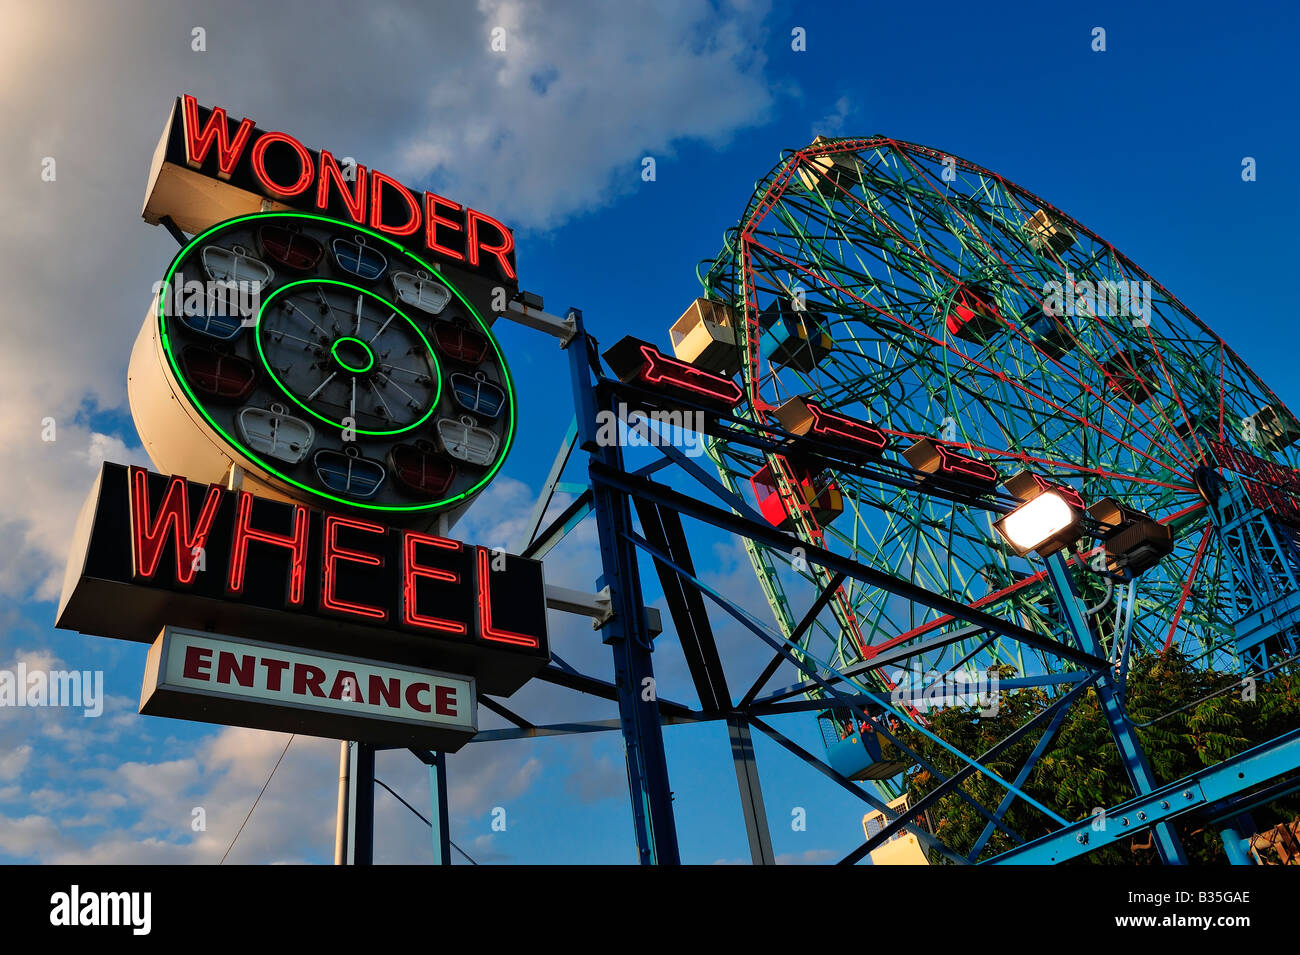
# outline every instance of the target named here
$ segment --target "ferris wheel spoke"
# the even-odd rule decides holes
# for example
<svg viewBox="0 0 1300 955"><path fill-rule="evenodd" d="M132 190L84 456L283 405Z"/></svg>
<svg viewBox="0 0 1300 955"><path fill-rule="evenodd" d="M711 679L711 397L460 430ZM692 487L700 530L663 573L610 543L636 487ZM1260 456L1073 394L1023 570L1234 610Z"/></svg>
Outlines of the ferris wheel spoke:
<svg viewBox="0 0 1300 955"><path fill-rule="evenodd" d="M1206 547L1214 528L1207 526L1202 535L1181 593L1177 607L1174 612L1166 639L1162 650L1167 650L1171 646L1185 607L1189 595L1195 583Z"/></svg>

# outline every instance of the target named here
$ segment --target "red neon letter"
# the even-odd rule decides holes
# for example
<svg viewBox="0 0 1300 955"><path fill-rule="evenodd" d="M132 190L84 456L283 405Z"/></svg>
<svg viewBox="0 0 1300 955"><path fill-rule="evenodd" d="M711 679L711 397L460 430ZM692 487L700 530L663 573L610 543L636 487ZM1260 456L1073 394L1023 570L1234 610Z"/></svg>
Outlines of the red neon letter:
<svg viewBox="0 0 1300 955"><path fill-rule="evenodd" d="M317 208L326 213L329 209L329 191L330 181L334 182L352 220L358 224L364 223L366 216L366 168L359 164L355 166L355 186L352 194L349 193L341 171L332 154L327 149L320 152L320 172L315 201Z"/></svg>
<svg viewBox="0 0 1300 955"><path fill-rule="evenodd" d="M478 547L478 588L481 634L484 639L521 646L539 647L539 640L535 637L496 628L492 625L491 612L489 553L486 548Z"/></svg>
<svg viewBox="0 0 1300 955"><path fill-rule="evenodd" d="M403 236L417 233L421 224L421 210L419 202L411 192L399 182L378 171L371 171L370 225L373 229L393 235ZM408 208L408 221L400 226L391 226L383 223L383 188L386 184L391 187L402 197Z"/></svg>
<svg viewBox="0 0 1300 955"><path fill-rule="evenodd" d="M253 121L246 118L241 121L233 141L229 139L226 113L223 108L214 108L211 112L207 123L202 130L198 130L198 108L196 99L187 93L183 98L183 123L186 142L186 158L189 165L196 168L201 167L215 139L217 144L219 175L220 179L229 179L233 172L254 128Z"/></svg>
<svg viewBox="0 0 1300 955"><path fill-rule="evenodd" d="M335 595L338 561L348 561L368 566L383 567L383 556L341 548L337 542L337 531L341 526L383 535L387 533L387 528L373 523L326 514L324 522L323 586L321 596L321 605L324 609L356 615L382 621L388 618L386 609L339 600Z"/></svg>
<svg viewBox="0 0 1300 955"><path fill-rule="evenodd" d="M466 623L420 614L416 608L417 596L417 584L420 579L431 579L454 583L460 583L460 575L452 571L417 564L415 551L416 547L423 544L450 550L460 551L462 545L458 542L439 537L407 530L403 536L403 622L409 625L451 633L465 634L469 631Z"/></svg>
<svg viewBox="0 0 1300 955"><path fill-rule="evenodd" d="M477 267L479 263L479 249L496 257L499 264L499 270L503 277L509 280L517 279L516 273L510 263L508 256L514 247L513 235L502 223L473 209L466 209L466 220L467 244L470 265ZM501 244L494 246L483 243L478 236L478 227L481 222L497 230L502 239Z"/></svg>
<svg viewBox="0 0 1300 955"><path fill-rule="evenodd" d="M251 155L251 166L255 176L265 191L278 198L285 199L297 196L306 191L315 177L315 172L309 152L300 142L293 137L281 132L270 132L261 136L254 146ZM270 177L265 167L265 152L272 142L283 142L289 145L298 156L300 167L300 174L298 179L293 185L286 187L275 182Z"/></svg>
<svg viewBox="0 0 1300 955"><path fill-rule="evenodd" d="M308 533L308 512L305 507L293 505L293 533L289 536L252 528L250 522L254 495L242 490L238 495L237 511L231 551L228 590L239 595L243 590L249 542L254 541L289 549L292 555L289 595L289 604L301 606L304 598Z"/></svg>
<svg viewBox="0 0 1300 955"><path fill-rule="evenodd" d="M454 220L448 219L437 214L437 208L439 204L458 212L463 208L459 204L443 198L433 193L425 192L425 237L426 245L433 253L464 262L465 256L459 251L440 245L437 240L437 227L442 226L457 232L462 231L462 226Z"/></svg>
<svg viewBox="0 0 1300 955"><path fill-rule="evenodd" d="M171 527L176 559L176 581L183 584L192 584L201 561L202 550L220 504L222 489L216 485L209 486L197 523L191 531L188 510L187 480L179 476L171 478L166 494L156 516L149 520L148 471L133 466L130 470L130 507L132 530L133 573L138 577L151 578L156 572L168 532Z"/></svg>

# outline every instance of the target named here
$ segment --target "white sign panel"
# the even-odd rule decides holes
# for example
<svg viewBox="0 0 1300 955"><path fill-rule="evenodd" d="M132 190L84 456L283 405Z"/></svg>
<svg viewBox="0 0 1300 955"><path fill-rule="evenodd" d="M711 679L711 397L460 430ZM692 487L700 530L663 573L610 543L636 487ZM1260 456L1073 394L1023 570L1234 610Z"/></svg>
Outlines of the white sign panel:
<svg viewBox="0 0 1300 955"><path fill-rule="evenodd" d="M151 647L139 709L141 713L341 739L455 750L477 732L476 688L474 678L280 646L241 638L167 626Z"/></svg>

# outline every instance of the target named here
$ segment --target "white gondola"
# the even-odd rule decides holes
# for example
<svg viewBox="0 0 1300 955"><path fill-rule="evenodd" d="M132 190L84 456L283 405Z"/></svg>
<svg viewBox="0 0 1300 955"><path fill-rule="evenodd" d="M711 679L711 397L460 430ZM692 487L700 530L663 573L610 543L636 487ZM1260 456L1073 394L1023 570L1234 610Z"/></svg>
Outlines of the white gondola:
<svg viewBox="0 0 1300 955"><path fill-rule="evenodd" d="M324 449L316 453L313 460L318 478L328 490L355 498L368 499L376 494L383 483L386 473L383 463L362 457L353 447L344 452Z"/></svg>
<svg viewBox="0 0 1300 955"><path fill-rule="evenodd" d="M241 409L237 417L238 428L242 439L253 451L296 465L307 456L314 442L314 429L308 422L287 414L283 405L272 404L269 410L249 406Z"/></svg>
<svg viewBox="0 0 1300 955"><path fill-rule="evenodd" d="M486 429L475 425L473 419L468 416L458 418L444 418L439 420L437 424L438 435L448 455L460 461L479 466L487 466L495 457L499 442L498 437Z"/></svg>
<svg viewBox="0 0 1300 955"><path fill-rule="evenodd" d="M446 285L423 272L412 273L399 271L392 274L391 280L400 300L433 315L441 313L451 299L452 293Z"/></svg>
<svg viewBox="0 0 1300 955"><path fill-rule="evenodd" d="M274 274L271 268L239 246L228 249L218 246L207 246L202 250L201 257L204 269L210 280L225 282L229 281L251 283L251 287L258 291L272 280Z"/></svg>

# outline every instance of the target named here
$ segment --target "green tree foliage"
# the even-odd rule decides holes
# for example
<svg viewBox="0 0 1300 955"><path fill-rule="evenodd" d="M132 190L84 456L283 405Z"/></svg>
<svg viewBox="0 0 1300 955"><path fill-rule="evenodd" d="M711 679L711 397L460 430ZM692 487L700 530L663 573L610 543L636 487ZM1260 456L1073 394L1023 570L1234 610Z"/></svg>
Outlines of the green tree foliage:
<svg viewBox="0 0 1300 955"><path fill-rule="evenodd" d="M1166 653L1135 657L1128 675L1124 704L1160 785L1171 782L1300 726L1300 672L1292 667L1251 686L1232 674L1194 669L1185 656L1172 646ZM1069 820L1082 820L1133 796L1095 691L1090 689L1071 709L1022 789ZM1054 698L1042 687L1004 693L996 716L982 716L975 707L954 707L930 715L930 730L963 753L980 755L1049 706ZM927 813L935 832L949 845L968 854L985 829L988 820L955 792L944 797ZM1084 856L1082 861L1097 863L1152 863L1160 861L1147 833ZM900 742L946 776L958 770L964 763L915 729L898 732ZM1179 830L1190 861L1198 863L1226 862L1217 832L1190 823ZM1004 779L1013 781L1048 725L1046 720L1023 738L987 764ZM1042 812L1018 798L1004 817L1008 826L1029 840L1056 828ZM963 782L962 791L992 813L1008 790L978 773ZM913 804L940 784L934 774L917 766L905 776ZM1293 798L1254 814L1261 828L1296 815L1300 802ZM1002 831L995 831L980 854L982 859L1014 847L1017 843ZM889 744L883 758L893 758L899 751ZM1000 678L1013 677L1014 669L1004 665Z"/></svg>

